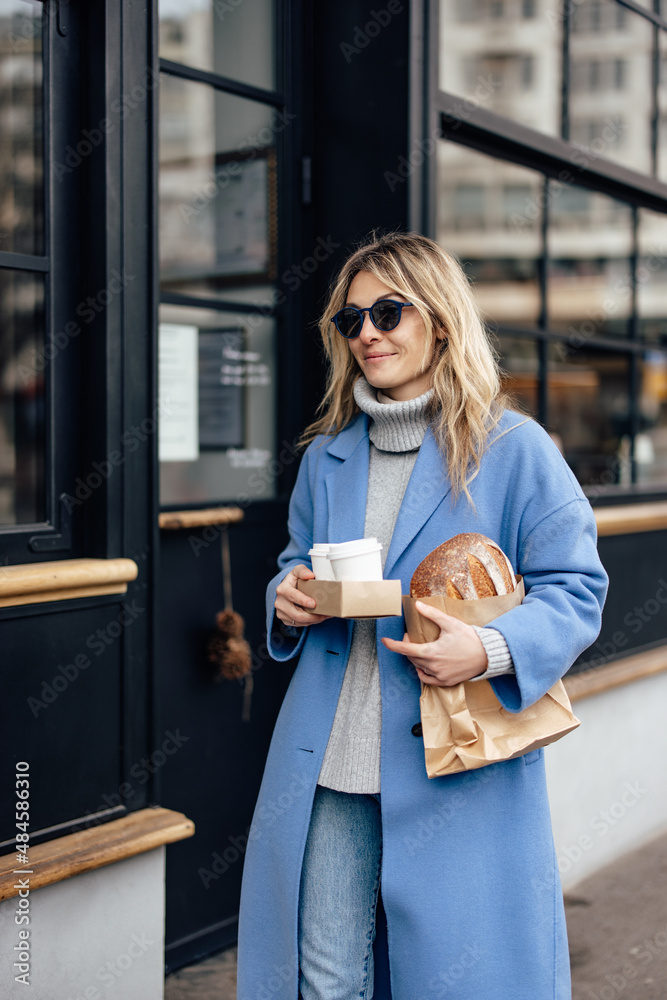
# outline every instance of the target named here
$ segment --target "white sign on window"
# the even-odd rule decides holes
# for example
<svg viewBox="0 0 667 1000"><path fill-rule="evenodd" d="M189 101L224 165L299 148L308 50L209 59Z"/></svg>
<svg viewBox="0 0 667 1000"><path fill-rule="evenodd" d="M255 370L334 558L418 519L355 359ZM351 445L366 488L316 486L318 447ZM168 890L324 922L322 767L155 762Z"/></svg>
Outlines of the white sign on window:
<svg viewBox="0 0 667 1000"><path fill-rule="evenodd" d="M163 323L159 327L159 347L158 380L160 423L159 428L159 461L195 461L199 455L198 398L198 327Z"/></svg>

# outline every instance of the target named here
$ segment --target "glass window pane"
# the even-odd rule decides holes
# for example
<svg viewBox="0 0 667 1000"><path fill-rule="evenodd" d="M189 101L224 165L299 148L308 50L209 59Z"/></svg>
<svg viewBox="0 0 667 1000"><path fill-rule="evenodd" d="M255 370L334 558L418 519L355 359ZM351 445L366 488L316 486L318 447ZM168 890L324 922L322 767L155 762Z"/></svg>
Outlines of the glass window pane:
<svg viewBox="0 0 667 1000"><path fill-rule="evenodd" d="M160 23L159 38L160 57L209 71L249 84L272 90L277 89L275 58L275 0L173 0L159 0Z"/></svg>
<svg viewBox="0 0 667 1000"><path fill-rule="evenodd" d="M181 428L184 437L188 436L188 423L194 425L194 439L189 458L160 461L160 500L163 505L228 502L264 499L276 496L276 478L283 466L296 460L294 449L285 442L276 450L275 429L276 397L276 322L259 308L255 314L243 314L162 305L160 309L161 366L160 407L160 451L164 455L167 433L173 441ZM177 370L178 332L174 345L173 330L184 331L194 349L193 400L188 398L188 386L179 386ZM166 343L171 350L170 358L163 349ZM170 333L173 339L169 345L165 337ZM168 388L164 377L172 379Z"/></svg>
<svg viewBox="0 0 667 1000"><path fill-rule="evenodd" d="M659 60L658 109L659 113L658 130L657 175L662 181L667 181L667 31L659 30L658 35ZM667 6L663 6L662 18L667 17Z"/></svg>
<svg viewBox="0 0 667 1000"><path fill-rule="evenodd" d="M647 340L667 346L667 215L657 213L642 209L639 214L639 230L638 234L639 258L637 277L637 303L639 330L641 336Z"/></svg>
<svg viewBox="0 0 667 1000"><path fill-rule="evenodd" d="M585 486L629 485L631 481L630 442L629 360L626 355L603 351L590 351L583 348L573 349L564 344L553 344L550 350L548 385L548 428L580 483Z"/></svg>
<svg viewBox="0 0 667 1000"><path fill-rule="evenodd" d="M48 363L44 346L44 278L30 273L0 268L0 524L7 525L45 521L44 449L45 441L45 369Z"/></svg>
<svg viewBox="0 0 667 1000"><path fill-rule="evenodd" d="M43 4L24 0L0 0L0 250L5 251L40 255L44 253L43 126L42 103L42 28Z"/></svg>
<svg viewBox="0 0 667 1000"><path fill-rule="evenodd" d="M644 173L651 173L652 31L650 23L641 16L619 7L615 0L580 0L573 8L570 48L570 140L586 150L582 155L592 161L600 156Z"/></svg>
<svg viewBox="0 0 667 1000"><path fill-rule="evenodd" d="M461 96L486 109L506 116L536 130L552 135L560 135L560 109L562 22L560 12L555 11L536 17L536 4L522 0L458 0L440 0L440 17L439 88L444 91Z"/></svg>
<svg viewBox="0 0 667 1000"><path fill-rule="evenodd" d="M160 253L161 285L164 290L187 292L191 294L223 295L228 287L266 283L276 277L276 135L286 127L281 115L270 107L214 90L207 86L162 74L160 101Z"/></svg>
<svg viewBox="0 0 667 1000"><path fill-rule="evenodd" d="M537 325L541 310L538 267L541 250L541 222L543 195L543 180L540 174L481 154L451 142L440 142L438 146L437 201L437 240L459 257L474 284L476 297L487 320L500 325L525 327Z"/></svg>
<svg viewBox="0 0 667 1000"><path fill-rule="evenodd" d="M631 288L632 214L629 206L607 196L568 184L553 183L550 188L549 204L550 220L548 239L549 256L548 275L548 325L551 330L570 333L579 347L593 336L628 336L632 299Z"/></svg>
<svg viewBox="0 0 667 1000"><path fill-rule="evenodd" d="M539 362L537 346L536 342L528 338L513 338L504 336L499 338L501 355L500 362L503 371L502 388L512 394L522 412L527 412L537 418L539 406L538 402Z"/></svg>
<svg viewBox="0 0 667 1000"><path fill-rule="evenodd" d="M667 484L667 352L652 350L645 353L640 361L640 428L635 440L635 455L638 484Z"/></svg>

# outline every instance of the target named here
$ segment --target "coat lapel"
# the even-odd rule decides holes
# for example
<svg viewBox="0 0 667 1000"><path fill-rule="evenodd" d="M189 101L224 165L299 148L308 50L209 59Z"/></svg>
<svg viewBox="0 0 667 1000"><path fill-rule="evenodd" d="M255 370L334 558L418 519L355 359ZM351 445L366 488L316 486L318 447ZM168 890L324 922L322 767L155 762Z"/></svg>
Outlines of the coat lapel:
<svg viewBox="0 0 667 1000"><path fill-rule="evenodd" d="M445 464L430 426L426 432L399 510L384 569L384 578L391 579L395 565L439 505L451 490L451 484L447 474Z"/></svg>
<svg viewBox="0 0 667 1000"><path fill-rule="evenodd" d="M369 419L366 414L361 414L355 422L335 437L327 449L329 454L342 460L336 469L325 476L328 510L328 530L327 541L335 543L364 537L365 515L368 486L369 458L369 441L367 430Z"/></svg>
<svg viewBox="0 0 667 1000"><path fill-rule="evenodd" d="M340 465L325 477L328 507L328 542L339 542L363 537L368 487L369 459L368 416L362 413L357 421L334 438L328 449L329 454L341 460ZM444 463L432 431L428 427L415 464L397 518L384 569L384 577L389 580L395 564L451 489Z"/></svg>

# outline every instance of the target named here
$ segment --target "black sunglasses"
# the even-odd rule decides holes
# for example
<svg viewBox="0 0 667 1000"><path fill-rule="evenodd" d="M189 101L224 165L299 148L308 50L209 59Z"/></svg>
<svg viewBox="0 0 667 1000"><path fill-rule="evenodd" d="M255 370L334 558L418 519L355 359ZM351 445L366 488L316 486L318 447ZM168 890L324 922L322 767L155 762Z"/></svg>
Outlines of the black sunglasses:
<svg viewBox="0 0 667 1000"><path fill-rule="evenodd" d="M364 313L368 312L373 325L382 332L388 332L396 328L400 322L403 308L412 306L412 303L399 302L389 299L383 299L376 302L370 307L361 309L351 306L346 306L335 314L331 320L335 325L339 333L347 339L353 339L360 335L364 320Z"/></svg>

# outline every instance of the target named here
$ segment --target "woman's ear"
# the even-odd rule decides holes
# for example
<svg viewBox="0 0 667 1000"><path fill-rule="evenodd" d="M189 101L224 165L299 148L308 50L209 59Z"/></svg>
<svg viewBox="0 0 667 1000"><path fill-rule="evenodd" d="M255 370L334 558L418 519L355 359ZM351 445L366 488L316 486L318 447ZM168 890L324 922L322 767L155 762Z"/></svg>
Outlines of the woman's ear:
<svg viewBox="0 0 667 1000"><path fill-rule="evenodd" d="M444 327L438 327L435 331L437 339L446 342L448 338L447 331Z"/></svg>

